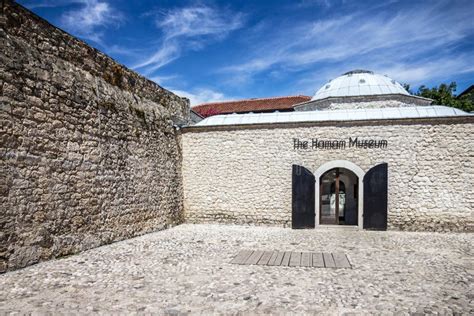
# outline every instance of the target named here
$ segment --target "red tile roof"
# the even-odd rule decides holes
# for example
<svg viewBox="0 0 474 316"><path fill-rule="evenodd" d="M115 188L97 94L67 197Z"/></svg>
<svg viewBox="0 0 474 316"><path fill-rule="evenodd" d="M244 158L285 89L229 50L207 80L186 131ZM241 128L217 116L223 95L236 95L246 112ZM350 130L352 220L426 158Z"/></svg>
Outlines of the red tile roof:
<svg viewBox="0 0 474 316"><path fill-rule="evenodd" d="M249 112L257 112L279 110L291 110L295 104L309 101L312 98L308 96L299 95L297 96L289 96L254 99L249 99L223 102L207 103L195 106L191 109L205 117L218 114L238 113Z"/></svg>

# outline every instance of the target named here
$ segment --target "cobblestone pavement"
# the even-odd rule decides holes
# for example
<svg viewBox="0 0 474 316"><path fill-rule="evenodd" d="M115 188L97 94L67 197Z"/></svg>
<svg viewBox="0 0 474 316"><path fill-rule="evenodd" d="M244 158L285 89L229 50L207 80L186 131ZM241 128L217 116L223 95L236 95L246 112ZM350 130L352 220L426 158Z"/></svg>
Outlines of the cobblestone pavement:
<svg viewBox="0 0 474 316"><path fill-rule="evenodd" d="M207 225L186 225L93 249L74 256L42 263L19 270L0 275L0 313L10 312L105 313L143 313L152 312L171 315L192 314L260 314L307 313L342 314L346 313L403 314L436 312L442 314L474 314L473 249L474 234L456 234L358 231L334 229L330 230L295 230L279 228ZM241 265L234 265L229 263L238 250L246 249L330 252L346 252L354 269L342 269Z"/></svg>

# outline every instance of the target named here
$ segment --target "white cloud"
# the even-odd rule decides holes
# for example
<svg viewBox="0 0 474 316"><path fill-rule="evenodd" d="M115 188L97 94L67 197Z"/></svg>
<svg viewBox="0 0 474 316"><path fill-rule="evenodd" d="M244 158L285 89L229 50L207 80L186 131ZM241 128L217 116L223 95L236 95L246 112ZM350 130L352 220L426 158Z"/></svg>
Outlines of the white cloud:
<svg viewBox="0 0 474 316"><path fill-rule="evenodd" d="M186 97L190 100L191 106L195 106L200 104L212 102L217 102L226 101L230 99L222 93L211 89L203 88L198 88L190 92L181 90L169 89L174 93L182 97Z"/></svg>
<svg viewBox="0 0 474 316"><path fill-rule="evenodd" d="M329 8L332 4L330 0L300 0L297 4L298 7L304 7L302 8L308 7L315 6L315 5L320 7Z"/></svg>
<svg viewBox="0 0 474 316"><path fill-rule="evenodd" d="M399 81L409 83L414 85L426 83L425 82L427 78L436 79L441 79L452 74L462 74L474 72L474 65L471 60L471 56L465 55L461 55L456 58L450 57L445 57L425 63L409 64L409 65L401 63L386 67L385 68L381 67L378 71L385 74L389 74Z"/></svg>
<svg viewBox="0 0 474 316"><path fill-rule="evenodd" d="M32 1L27 1L21 4L30 9L41 8L46 8L51 7L49 8L65 6L75 3L80 3L83 1L79 0L44 0L38 1L40 0L34 0L36 1L30 0Z"/></svg>
<svg viewBox="0 0 474 316"><path fill-rule="evenodd" d="M227 15L225 11L220 11L214 8L203 6L199 6L197 7L187 7L170 11L166 14L164 19L157 20L156 24L160 28L164 30L166 39L181 37L189 37L204 36L208 35L220 37L226 36L230 32L242 26L242 16L238 14Z"/></svg>
<svg viewBox="0 0 474 316"><path fill-rule="evenodd" d="M175 80L179 78L181 76L175 75L169 75L163 76L165 75L161 75L159 76L155 76L147 78L155 82L160 85L162 85L166 82Z"/></svg>
<svg viewBox="0 0 474 316"><path fill-rule="evenodd" d="M181 48L178 42L172 41L165 41L165 44L158 48L153 54L132 67L137 69L147 67L144 69L146 73L151 73L156 70L169 63L179 57L180 52Z"/></svg>
<svg viewBox="0 0 474 316"><path fill-rule="evenodd" d="M116 26L120 24L123 19L123 15L112 7L108 2L101 0L78 0L70 2L80 3L80 8L76 10L71 10L64 13L61 17L60 23L62 27L78 36L90 39L98 43L102 43L102 34L101 30L103 27Z"/></svg>
<svg viewBox="0 0 474 316"><path fill-rule="evenodd" d="M204 47L207 41L223 39L232 31L241 27L243 23L243 15L237 14L202 5L171 10L163 14L159 14L156 20L156 25L162 32L161 44L154 48L155 52L138 62L133 68L140 69L149 74L180 57L184 49L198 50Z"/></svg>
<svg viewBox="0 0 474 316"><path fill-rule="evenodd" d="M110 45L106 46L108 47L104 47L104 50L108 55L115 56L117 55L130 57L137 58L143 54L144 50L143 48L137 47L130 47L114 44Z"/></svg>
<svg viewBox="0 0 474 316"><path fill-rule="evenodd" d="M370 69L377 73L384 74L401 83L409 83L413 89L420 85L438 84L442 81L450 80L452 74L465 74L474 72L474 65L470 60L469 55L463 54L457 57L445 56L430 60L422 59L410 63L393 61L387 61L376 59L372 60L368 60L364 63L353 62L332 64L319 68L317 72L307 75L288 86L287 94L293 94L296 88L302 94L313 95L319 87L323 86L327 81L334 78L351 69Z"/></svg>
<svg viewBox="0 0 474 316"><path fill-rule="evenodd" d="M474 35L472 18L473 10L464 10L459 7L473 7L445 2L434 3L413 5L398 11L392 10L375 11L366 10L353 12L342 16L326 18L314 21L303 21L289 25L281 25L276 32L269 28L264 33L265 40L242 61L221 69L217 72L251 80L253 76L260 74L269 74L276 70L282 70L286 75L297 72L304 72L317 68L318 72L313 75L323 81L349 70L355 65L359 68L368 68L375 71L379 69L386 70L389 76L399 76L408 80L419 79L424 76L432 76L448 72L452 74L462 72L471 59L468 54L459 56L446 64L435 66L440 61L449 61L448 57L453 56L452 50L462 43L464 39ZM328 78L320 78L326 73ZM327 70L323 69L330 66Z"/></svg>

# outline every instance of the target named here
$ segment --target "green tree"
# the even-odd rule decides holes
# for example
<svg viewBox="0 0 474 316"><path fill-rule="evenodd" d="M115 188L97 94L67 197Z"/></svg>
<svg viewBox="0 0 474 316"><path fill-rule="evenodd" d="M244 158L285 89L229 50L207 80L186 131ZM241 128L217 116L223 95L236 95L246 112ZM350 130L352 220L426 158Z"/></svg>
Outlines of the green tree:
<svg viewBox="0 0 474 316"><path fill-rule="evenodd" d="M424 85L420 86L416 95L427 98L433 99L435 104L444 105L454 107L469 112L474 110L474 103L470 99L468 95L458 98L452 93L456 91L457 86L456 82L451 82L450 85L443 83L436 87L428 88Z"/></svg>
<svg viewBox="0 0 474 316"><path fill-rule="evenodd" d="M410 84L406 83L403 83L402 85L404 89L410 93L411 94L415 94L411 91L411 87Z"/></svg>

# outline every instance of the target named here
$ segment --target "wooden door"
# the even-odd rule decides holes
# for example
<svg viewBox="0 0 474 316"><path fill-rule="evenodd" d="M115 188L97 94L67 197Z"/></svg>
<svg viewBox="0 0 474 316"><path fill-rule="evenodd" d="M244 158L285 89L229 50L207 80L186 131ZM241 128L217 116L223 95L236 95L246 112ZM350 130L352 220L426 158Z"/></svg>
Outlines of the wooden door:
<svg viewBox="0 0 474 316"><path fill-rule="evenodd" d="M363 229L382 230L387 230L387 218L388 196L388 167L387 163L382 163L370 169L363 178L364 192L364 202L363 225Z"/></svg>
<svg viewBox="0 0 474 316"><path fill-rule="evenodd" d="M296 229L307 228L315 228L315 176L307 169L298 165L293 165L292 168L292 228Z"/></svg>

